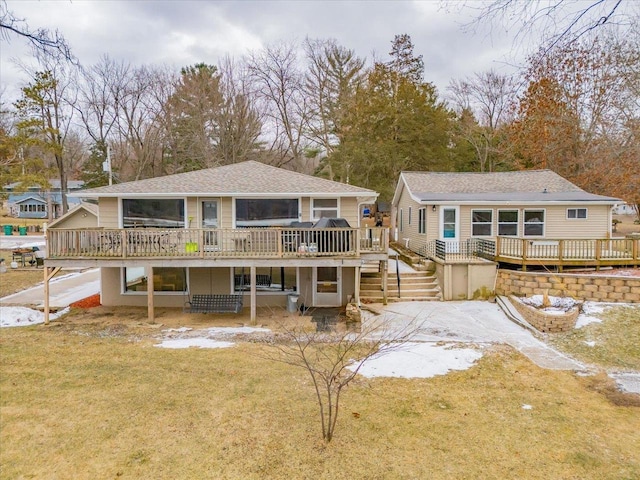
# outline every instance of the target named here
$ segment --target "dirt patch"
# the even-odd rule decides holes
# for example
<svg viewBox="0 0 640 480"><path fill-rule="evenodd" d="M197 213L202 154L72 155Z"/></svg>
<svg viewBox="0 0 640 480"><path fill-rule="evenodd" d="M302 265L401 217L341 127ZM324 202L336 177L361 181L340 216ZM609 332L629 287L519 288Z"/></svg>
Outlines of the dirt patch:
<svg viewBox="0 0 640 480"><path fill-rule="evenodd" d="M302 316L295 313L289 313L285 309L267 308L258 308L256 322L251 322L249 309L245 309L240 314L197 314L187 313L177 308L155 308L155 320L149 323L146 307L118 307L96 306L88 308L72 308L70 313L51 323L51 326L66 330L85 333L91 335L104 336L105 332L110 336L132 336L137 338L154 337L160 330L184 327L195 329L202 329L214 327L234 327L247 326L267 328L276 330L285 325L295 324L316 327L311 316Z"/></svg>
<svg viewBox="0 0 640 480"><path fill-rule="evenodd" d="M617 406L632 407L640 407L640 395L621 391L617 386L615 381L604 373L600 373L594 376L585 377L586 387L591 390L599 393L606 397L611 403Z"/></svg>

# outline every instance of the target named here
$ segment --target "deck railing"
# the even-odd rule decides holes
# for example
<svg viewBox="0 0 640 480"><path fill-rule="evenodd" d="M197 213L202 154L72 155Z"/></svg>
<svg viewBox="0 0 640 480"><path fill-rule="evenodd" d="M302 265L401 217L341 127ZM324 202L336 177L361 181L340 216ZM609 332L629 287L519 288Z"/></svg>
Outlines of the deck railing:
<svg viewBox="0 0 640 480"><path fill-rule="evenodd" d="M386 253L388 249L388 228L305 228L176 229L50 229L47 233L48 257L57 259L76 258L140 258L157 257L180 258L240 257L273 258L333 256L358 256L364 253Z"/></svg>
<svg viewBox="0 0 640 480"><path fill-rule="evenodd" d="M496 242L496 256L501 257L521 258L527 260L547 260L551 259L561 261L587 260L600 261L608 261L621 260L638 261L639 255L639 240L635 239L544 239L535 240L511 237L497 237Z"/></svg>
<svg viewBox="0 0 640 480"><path fill-rule="evenodd" d="M428 243L424 250L429 258L436 258L447 262L468 261L480 257L501 262L525 265L529 264L568 265L640 265L640 240L636 239L527 239L512 237L498 237L494 239L471 239L459 242L451 242L438 240Z"/></svg>
<svg viewBox="0 0 640 480"><path fill-rule="evenodd" d="M436 240L427 245L426 251L431 252L432 258L434 257L447 262L457 262L474 260L479 257L488 258L492 258L495 253L495 243L481 239L469 239L464 241L448 241Z"/></svg>

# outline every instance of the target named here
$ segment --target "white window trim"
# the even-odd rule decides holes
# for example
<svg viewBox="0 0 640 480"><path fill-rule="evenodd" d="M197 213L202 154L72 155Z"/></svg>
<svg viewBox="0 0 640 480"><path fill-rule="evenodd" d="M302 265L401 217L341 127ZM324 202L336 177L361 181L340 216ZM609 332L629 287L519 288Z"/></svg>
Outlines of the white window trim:
<svg viewBox="0 0 640 480"><path fill-rule="evenodd" d="M588 219L588 208L586 207L571 207L566 209L566 219L570 221L583 221ZM578 211L580 210L584 210L585 212L585 217L578 217ZM569 217L569 211L571 210L575 210L576 212L576 216L572 218L573 217Z"/></svg>
<svg viewBox="0 0 640 480"><path fill-rule="evenodd" d="M203 212L202 206L203 202L212 201L217 201L217 213L218 227L216 228L221 228L221 218L220 218L222 207L222 197L196 197L196 208L197 212L194 217L195 223L195 228L202 228ZM187 217L187 223L188 221L188 215Z"/></svg>
<svg viewBox="0 0 640 480"><path fill-rule="evenodd" d="M520 225L521 213L519 209L515 208L511 209L497 209L497 216L496 220L497 230L496 232L497 236L500 236L500 224L502 223L508 225L512 225L515 223L516 227L516 233L512 236L518 237L519 233L521 230ZM500 222L500 212L504 211L511 212L515 211L518 216L516 222L504 222Z"/></svg>
<svg viewBox="0 0 640 480"><path fill-rule="evenodd" d="M471 232L471 237L478 238L485 238L493 236L494 228L494 210L489 208L475 208L471 210L470 222ZM482 212L491 212L491 222L473 222L473 215L475 211ZM485 225L488 223L490 226L490 233L486 235L475 235L473 232L473 228L475 224L480 225Z"/></svg>
<svg viewBox="0 0 640 480"><path fill-rule="evenodd" d="M399 210L399 230L400 232L404 232L403 226L404 228L403 214L403 210L401 207Z"/></svg>
<svg viewBox="0 0 640 480"><path fill-rule="evenodd" d="M423 207L418 209L418 234L422 235L426 234L427 230L426 223L427 215L426 211L427 211L426 207ZM421 216L422 214L422 218L421 220Z"/></svg>
<svg viewBox="0 0 640 480"><path fill-rule="evenodd" d="M309 218L314 222L320 219L320 217L316 217L314 213L315 208L314 205L315 200L324 200L328 199L332 200L336 199L336 216L333 218L341 218L340 211L341 204L340 197L311 197L310 199L309 206L310 210L309 214ZM327 207L323 209L328 210Z"/></svg>
<svg viewBox="0 0 640 480"><path fill-rule="evenodd" d="M546 233L546 224L547 216L545 208L528 208L522 210L522 236L528 238L538 238L545 237ZM526 235L526 225L529 224L533 225L533 223L527 223L525 219L526 215L526 212L530 212L534 211L543 211L544 219L542 223L542 235Z"/></svg>
<svg viewBox="0 0 640 480"><path fill-rule="evenodd" d="M125 269L129 267L120 267L120 291L121 295L128 296L144 296L148 295L148 291L126 291L126 284ZM183 296L190 291L189 283L190 279L190 274L189 267L171 267L174 268L184 268L186 277L186 291L157 291L154 289L153 295L172 296L178 295ZM145 268L145 275L147 271L147 267L143 267Z"/></svg>
<svg viewBox="0 0 640 480"><path fill-rule="evenodd" d="M412 209L411 205L408 209L408 225L411 225L412 223Z"/></svg>
<svg viewBox="0 0 640 480"><path fill-rule="evenodd" d="M444 240L442 241L456 242L460 241L460 206L454 205L441 205L439 209L439 239ZM450 209L455 210L455 230L456 236L453 238L444 238L444 211Z"/></svg>

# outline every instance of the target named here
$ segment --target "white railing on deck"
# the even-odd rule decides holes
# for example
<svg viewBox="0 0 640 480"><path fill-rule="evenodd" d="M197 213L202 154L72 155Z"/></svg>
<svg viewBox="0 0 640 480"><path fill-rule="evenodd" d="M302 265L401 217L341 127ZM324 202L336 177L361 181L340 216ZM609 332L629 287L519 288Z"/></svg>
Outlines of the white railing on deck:
<svg viewBox="0 0 640 480"><path fill-rule="evenodd" d="M562 260L638 260L638 249L639 241L632 239L564 239L560 240L548 239L526 239L510 237L498 237L496 249L497 256L530 259L549 260L547 259Z"/></svg>
<svg viewBox="0 0 640 480"><path fill-rule="evenodd" d="M388 228L329 228L321 229L307 228L187 229L49 229L47 235L49 258L96 258L201 257L245 257L268 258L335 256L356 256L362 253L386 253L388 249Z"/></svg>

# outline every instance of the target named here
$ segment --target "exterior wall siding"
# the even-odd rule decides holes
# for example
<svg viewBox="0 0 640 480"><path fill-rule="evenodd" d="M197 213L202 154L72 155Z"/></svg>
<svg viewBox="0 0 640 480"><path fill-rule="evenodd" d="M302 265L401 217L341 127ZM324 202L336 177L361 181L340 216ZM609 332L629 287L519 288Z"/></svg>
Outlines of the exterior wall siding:
<svg viewBox="0 0 640 480"><path fill-rule="evenodd" d="M185 222L188 228L199 228L201 224L201 214L200 210L198 206L200 202L197 197L190 197L186 199L185 212ZM188 219L191 218L191 220Z"/></svg>
<svg viewBox="0 0 640 480"><path fill-rule="evenodd" d="M220 228L232 228L234 223L234 218L233 213L234 209L233 205L234 199L227 197L223 197L220 202L219 213L220 214L219 223Z"/></svg>
<svg viewBox="0 0 640 480"><path fill-rule="evenodd" d="M349 224L353 227L358 227L360 224L360 217L359 210L356 198L341 198L340 200L339 213L341 217L347 220Z"/></svg>
<svg viewBox="0 0 640 480"><path fill-rule="evenodd" d="M118 210L119 199L115 198L99 198L99 226L106 228L119 228L120 224L118 216L119 208Z"/></svg>
<svg viewBox="0 0 640 480"><path fill-rule="evenodd" d="M408 241L408 248L413 251L419 253L423 253L428 240L437 238L437 212L433 213L428 206L424 206L426 215L426 234L418 234L419 220L419 209L424 207L412 199L406 189L403 189L398 202L397 212L398 241L401 245L406 246ZM409 223L409 212L411 209L411 223ZM403 219L400 218L401 212ZM402 224L402 230L399 229Z"/></svg>
<svg viewBox="0 0 640 480"><path fill-rule="evenodd" d="M189 277L188 282L190 294L230 294L232 286L232 269L225 267L219 268L188 268ZM120 268L101 268L102 294L101 303L106 306L128 306L147 307L147 296L145 292L122 294L122 277ZM156 307L166 307L183 308L188 296L187 292L157 292L154 296L154 303ZM312 301L311 268L300 268L299 282L301 290L300 303L310 306ZM275 306L286 307L287 297L290 292L280 294L275 293L264 295L258 293L256 297L258 306ZM345 269L343 271L343 296L346 289L353 295L354 269ZM345 286L345 273L350 270L351 287ZM250 292L245 292L244 306L248 309L250 302Z"/></svg>
<svg viewBox="0 0 640 480"><path fill-rule="evenodd" d="M522 204L498 206L493 205L480 204L476 205L459 205L459 240L464 241L471 238L495 238L498 233L498 210L518 210L518 237L524 237L524 210L545 210L544 234L542 237L530 237L534 238L567 239L594 238L608 238L610 230L610 209L608 205L530 205ZM411 198L405 188L400 193L396 207L398 234L398 242L405 246L408 238L408 249L421 254L426 243L440 238L439 218L442 205L437 205L434 213L431 205L424 205L426 216L426 234L418 234L418 212L423 206ZM472 237L472 214L472 210L492 210L492 225L491 236L485 237ZM587 208L587 219L567 219L567 210L572 208ZM411 209L411 224L409 224L409 209ZM455 202L446 206L456 206Z"/></svg>
<svg viewBox="0 0 640 480"><path fill-rule="evenodd" d="M96 216L88 212L83 209L79 209L79 211L73 213L63 220L57 223L53 228L60 229L71 229L94 228L98 226L98 220Z"/></svg>

